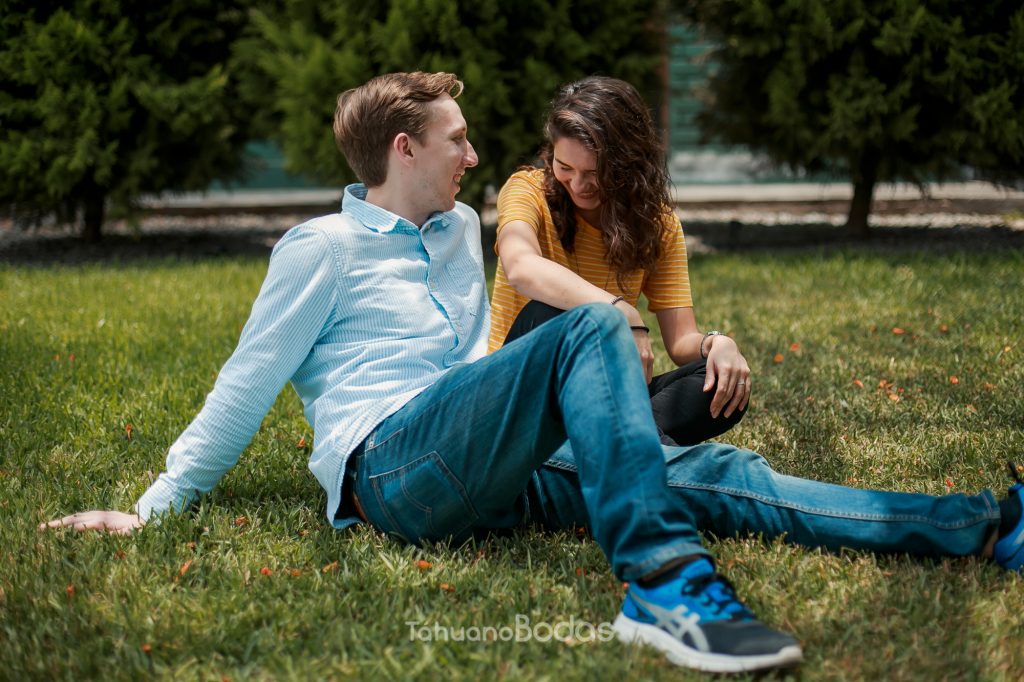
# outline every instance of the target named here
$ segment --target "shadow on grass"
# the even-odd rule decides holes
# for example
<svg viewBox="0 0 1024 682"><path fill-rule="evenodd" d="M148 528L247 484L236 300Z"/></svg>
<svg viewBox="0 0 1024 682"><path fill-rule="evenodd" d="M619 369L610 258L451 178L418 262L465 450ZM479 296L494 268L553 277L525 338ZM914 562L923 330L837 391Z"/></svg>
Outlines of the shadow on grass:
<svg viewBox="0 0 1024 682"><path fill-rule="evenodd" d="M238 227L226 222L221 226L195 226L187 222L169 227L152 228L146 227L135 233L120 231L105 235L100 244L86 244L75 235L63 231L43 230L24 232L0 231L0 263L21 266L113 264L135 264L151 260L175 259L193 261L231 257L267 257L278 240L298 219L266 220L260 227ZM860 240L849 236L843 228L830 224L767 225L732 222L689 222L685 223L688 247L692 253L863 249L872 251L983 252L1024 249L1024 230L1002 226L912 227L874 227L869 240ZM483 250L486 261L493 261L494 227L488 226L483 229Z"/></svg>
<svg viewBox="0 0 1024 682"><path fill-rule="evenodd" d="M747 224L737 221L727 222L695 222L684 223L688 249L694 252L741 252L787 250L823 249L827 251L845 249L863 249L873 251L916 251L941 253L951 251L981 252L1011 249L1024 251L1024 231L1004 226L908 227L873 227L869 239L863 240L850 236L843 227L830 224L771 225Z"/></svg>
<svg viewBox="0 0 1024 682"><path fill-rule="evenodd" d="M31 266L113 264L140 264L148 261L174 259L192 261L238 257L268 257L274 245L291 225L246 229L205 229L201 228L148 231L137 234L113 234L104 236L103 241L97 244L85 244L77 236L65 234L41 234L27 233L0 240L0 263L21 266Z"/></svg>

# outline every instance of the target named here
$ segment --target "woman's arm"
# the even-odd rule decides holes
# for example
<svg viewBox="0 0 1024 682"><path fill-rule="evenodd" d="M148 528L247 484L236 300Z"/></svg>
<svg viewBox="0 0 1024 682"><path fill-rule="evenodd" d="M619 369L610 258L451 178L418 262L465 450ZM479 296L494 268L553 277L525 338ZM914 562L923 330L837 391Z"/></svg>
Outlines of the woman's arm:
<svg viewBox="0 0 1024 682"><path fill-rule="evenodd" d="M603 289L590 283L572 271L544 257L535 231L526 221L512 220L502 226L497 237L496 250L508 282L523 296L565 310L589 303L610 302L614 297ZM653 366L653 353L647 333L642 330L634 330L634 336L645 372L646 381L650 382ZM631 327L644 326L643 318L635 307L623 300L616 303L616 307L625 314Z"/></svg>
<svg viewBox="0 0 1024 682"><path fill-rule="evenodd" d="M736 409L746 409L751 392L749 367L734 340L724 335L704 336L697 327L692 306L666 309L656 312L667 353L678 366L706 356L707 366L704 392L716 389L711 405L711 414L715 419L721 414L729 418Z"/></svg>

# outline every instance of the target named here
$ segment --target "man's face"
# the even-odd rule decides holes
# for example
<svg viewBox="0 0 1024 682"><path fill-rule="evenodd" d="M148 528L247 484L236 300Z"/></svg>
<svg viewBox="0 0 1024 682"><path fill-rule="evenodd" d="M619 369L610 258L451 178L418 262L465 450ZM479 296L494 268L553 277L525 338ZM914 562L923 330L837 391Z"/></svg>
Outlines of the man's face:
<svg viewBox="0 0 1024 682"><path fill-rule="evenodd" d="M448 211L454 208L456 194L460 189L460 181L467 168L477 165L478 158L467 137L467 124L457 103L449 95L443 95L427 105L430 111L427 125L422 135L422 144L413 139L411 143L418 154L415 186L422 210L428 214L437 211Z"/></svg>

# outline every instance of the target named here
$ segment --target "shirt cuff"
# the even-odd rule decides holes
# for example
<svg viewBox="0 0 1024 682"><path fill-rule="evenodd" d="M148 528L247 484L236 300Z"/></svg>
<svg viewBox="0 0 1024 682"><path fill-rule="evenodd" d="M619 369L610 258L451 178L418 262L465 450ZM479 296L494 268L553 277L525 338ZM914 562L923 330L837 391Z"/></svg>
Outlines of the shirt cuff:
<svg viewBox="0 0 1024 682"><path fill-rule="evenodd" d="M161 475L140 498L136 504L136 512L142 520L148 522L154 515L158 515L171 510L179 512L188 505L190 496L186 493L179 491L167 480L165 476Z"/></svg>

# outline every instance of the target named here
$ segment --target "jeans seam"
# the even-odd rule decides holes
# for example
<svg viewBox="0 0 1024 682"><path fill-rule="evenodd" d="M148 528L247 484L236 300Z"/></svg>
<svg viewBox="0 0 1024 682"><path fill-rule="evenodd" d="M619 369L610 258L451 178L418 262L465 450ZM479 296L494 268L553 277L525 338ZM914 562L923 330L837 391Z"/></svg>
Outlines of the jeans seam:
<svg viewBox="0 0 1024 682"><path fill-rule="evenodd" d="M938 522L928 517L915 515L894 515L870 514L853 512L839 513L831 510L785 501L739 489L711 485L685 484L669 481L670 487L679 487L725 494L735 497L749 499L773 506L815 515L833 518L875 522L898 523L910 522L923 523L944 530L953 530L967 528L982 522L991 522L994 518L989 514L972 516L954 523Z"/></svg>

